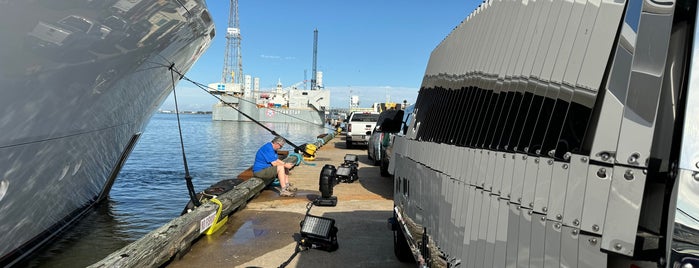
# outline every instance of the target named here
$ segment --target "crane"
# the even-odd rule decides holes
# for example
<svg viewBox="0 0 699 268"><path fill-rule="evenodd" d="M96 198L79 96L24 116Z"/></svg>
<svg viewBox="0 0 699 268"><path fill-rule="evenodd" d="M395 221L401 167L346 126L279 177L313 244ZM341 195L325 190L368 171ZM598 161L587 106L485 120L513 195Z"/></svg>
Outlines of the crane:
<svg viewBox="0 0 699 268"><path fill-rule="evenodd" d="M238 0L231 0L228 26L226 34L226 47L224 59L224 64L221 83L241 83L242 85L243 79L242 64L241 41L242 39L240 31L238 15Z"/></svg>

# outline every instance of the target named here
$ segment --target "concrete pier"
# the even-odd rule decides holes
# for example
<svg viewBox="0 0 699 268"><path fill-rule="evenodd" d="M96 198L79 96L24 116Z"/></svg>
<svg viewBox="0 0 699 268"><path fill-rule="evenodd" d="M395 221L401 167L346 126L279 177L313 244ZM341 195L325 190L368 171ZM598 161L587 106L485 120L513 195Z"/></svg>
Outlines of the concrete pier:
<svg viewBox="0 0 699 268"><path fill-rule="evenodd" d="M289 259L294 252L300 233L300 221L304 218L307 204L319 195L319 178L322 167L326 164L337 166L342 163L345 155L349 153L359 155L359 180L352 183L340 183L334 187L334 194L339 199L336 207L325 207L313 206L310 214L334 219L338 232L339 250L331 252L312 249L298 253L289 263L287 267L414 267L414 264L400 263L393 254L393 235L388 226L387 219L392 216L393 198L393 179L380 176L379 167L371 165L364 148L350 150L345 148L343 136L337 136L317 151L314 166L301 164L291 171L290 181L299 189L295 197L279 197L277 190L262 190L258 196L250 200L245 207L233 213L224 227L212 235L199 238L183 256L170 262L167 267L177 268L182 267L210 266L215 267L278 267Z"/></svg>

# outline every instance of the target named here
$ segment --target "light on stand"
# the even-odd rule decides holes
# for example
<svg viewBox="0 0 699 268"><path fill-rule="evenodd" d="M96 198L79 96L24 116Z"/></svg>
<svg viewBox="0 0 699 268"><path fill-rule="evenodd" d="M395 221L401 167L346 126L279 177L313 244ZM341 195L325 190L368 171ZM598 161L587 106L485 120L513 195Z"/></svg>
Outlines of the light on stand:
<svg viewBox="0 0 699 268"><path fill-rule="evenodd" d="M321 196L314 200L313 204L320 206L335 206L337 203L337 197L333 196L333 188L337 182L336 177L336 170L334 166L328 164L324 166L321 172L319 180L319 191L321 192Z"/></svg>

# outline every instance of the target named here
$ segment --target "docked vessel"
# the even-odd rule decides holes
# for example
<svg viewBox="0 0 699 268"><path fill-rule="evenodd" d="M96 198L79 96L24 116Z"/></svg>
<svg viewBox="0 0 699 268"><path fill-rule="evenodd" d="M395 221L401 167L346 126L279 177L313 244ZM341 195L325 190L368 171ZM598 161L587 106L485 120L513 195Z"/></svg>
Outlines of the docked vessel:
<svg viewBox="0 0 699 268"><path fill-rule="evenodd" d="M0 266L12 266L55 237L63 230L78 220L96 203L107 197L114 180L151 116L171 92L179 74L186 72L209 46L216 32L204 0L169 1L114 0L110 1L79 0L73 1L55 0L51 1L0 1L0 58L0 127L3 133L0 137Z"/></svg>
<svg viewBox="0 0 699 268"><path fill-rule="evenodd" d="M249 75L243 75L241 47L241 33L238 16L238 0L231 0L228 26L226 36L227 42L224 59L224 66L220 83L213 83L208 85L209 92L219 96L219 101L212 106L212 120L219 121L250 121L284 123L294 122L299 123L309 123L323 126L325 122L325 116L330 104L330 92L323 89L322 72L316 72L317 58L317 50L318 30L314 30L313 68L310 90L296 88L306 81L297 83L287 89L283 88L281 82L278 82L275 90L267 92L260 92L259 78L253 78Z"/></svg>
<svg viewBox="0 0 699 268"><path fill-rule="evenodd" d="M283 88L280 81L275 90L270 92L261 92L257 90L240 90L238 84L228 84L226 88L234 88L234 90L223 91L218 93L222 101L215 104L212 109L212 120L233 121L251 121L251 119L261 122L294 123L310 123L322 126L325 122L326 109L329 107L330 91L321 89L311 90L306 90L293 87L286 89ZM222 88L220 83L209 85L209 88Z"/></svg>
<svg viewBox="0 0 699 268"><path fill-rule="evenodd" d="M692 0L512 1L486 1L460 24L433 50L428 63L410 125L405 136L397 136L393 144L395 185L394 244L398 258L417 261L423 267L694 267L699 265L699 89L699 31L697 25L697 2Z"/></svg>

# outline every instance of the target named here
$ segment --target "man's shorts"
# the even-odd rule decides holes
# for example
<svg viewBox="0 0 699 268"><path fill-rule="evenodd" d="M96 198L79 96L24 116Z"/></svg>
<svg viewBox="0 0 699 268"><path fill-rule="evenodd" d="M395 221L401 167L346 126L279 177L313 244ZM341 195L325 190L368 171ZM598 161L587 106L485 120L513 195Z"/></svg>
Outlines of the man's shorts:
<svg viewBox="0 0 699 268"><path fill-rule="evenodd" d="M275 166L271 166L261 170L253 173L253 176L261 179L272 179L277 177L277 169Z"/></svg>

